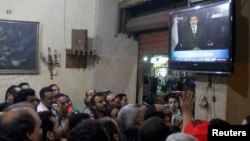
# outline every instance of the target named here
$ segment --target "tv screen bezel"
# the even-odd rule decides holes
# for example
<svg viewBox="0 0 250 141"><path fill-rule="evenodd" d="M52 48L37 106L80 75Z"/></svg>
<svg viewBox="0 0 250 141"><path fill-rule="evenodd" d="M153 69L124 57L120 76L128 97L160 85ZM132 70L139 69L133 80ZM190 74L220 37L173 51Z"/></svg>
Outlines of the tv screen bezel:
<svg viewBox="0 0 250 141"><path fill-rule="evenodd" d="M214 2L202 4L198 5L199 8L197 9L197 6L191 7L180 8L169 11L169 26L170 24L169 33L169 61L168 65L170 70L174 70L187 71L198 73L217 74L232 74L234 69L235 59L234 61L235 37L234 39L235 31L235 16L234 7L235 5L233 0L224 0L222 1ZM224 4L226 4L227 2L230 6L229 10L229 14L231 21L230 20L231 35L231 39L230 43L231 43L230 47L228 48L229 52L229 60L227 63L223 63L209 62L210 63L204 62L188 62L182 61L178 62L176 61L172 61L172 57L171 40L172 39L171 34L173 22L172 20L173 20L172 16L182 13L194 11L196 10L213 7Z"/></svg>

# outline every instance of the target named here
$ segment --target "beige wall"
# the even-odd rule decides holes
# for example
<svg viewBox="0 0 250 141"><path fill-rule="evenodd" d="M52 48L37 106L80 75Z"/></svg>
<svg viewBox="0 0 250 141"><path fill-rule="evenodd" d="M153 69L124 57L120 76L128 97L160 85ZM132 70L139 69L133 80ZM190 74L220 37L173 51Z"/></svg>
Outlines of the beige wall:
<svg viewBox="0 0 250 141"><path fill-rule="evenodd" d="M117 17L118 11L117 13L118 7L117 2L114 2L114 0L99 0L99 7L97 8L96 25L95 31L96 31L95 41L94 43L97 50L98 58L99 58L96 64L94 72L94 85L97 87L105 88L115 92L116 93L125 93L128 95L128 99L130 103L135 103L136 91L137 70L138 52L138 46L137 42L128 38L125 34L119 33L117 35Z"/></svg>
<svg viewBox="0 0 250 141"><path fill-rule="evenodd" d="M202 74L197 74L196 77L196 93L195 112L195 116L196 118L209 120L213 118L217 118L226 119L226 115L227 95L227 77L225 76L211 75L212 84L211 87L208 87L209 85L208 81L209 77L208 75ZM205 96L207 99L208 103L208 107L206 108L201 107L199 106L203 96ZM215 102L211 101L213 97L217 98Z"/></svg>
<svg viewBox="0 0 250 141"><path fill-rule="evenodd" d="M137 43L126 38L121 37L115 38L114 35L116 31L117 1L109 0L104 1L100 0L42 0L38 1L34 0L0 0L0 19L10 20L33 21L40 22L39 35L39 53L44 52L46 56L48 46L57 50L61 57L60 59L61 67L57 69L59 75L50 80L49 71L39 58L39 74L35 75L1 75L0 80L0 91L1 89L0 101L3 101L5 92L8 86L25 81L29 82L36 91L38 97L41 87L54 83L59 84L61 91L69 95L76 106L77 105L81 110L83 106L83 95L85 90L89 87L106 87L117 92L124 92L134 94L136 85L136 77L137 47ZM88 34L89 48L96 49L98 57L94 60L89 58L87 69L65 69L65 48L71 48L71 29L88 29ZM6 14L6 10L11 10L11 14ZM133 96L130 100L133 101Z"/></svg>

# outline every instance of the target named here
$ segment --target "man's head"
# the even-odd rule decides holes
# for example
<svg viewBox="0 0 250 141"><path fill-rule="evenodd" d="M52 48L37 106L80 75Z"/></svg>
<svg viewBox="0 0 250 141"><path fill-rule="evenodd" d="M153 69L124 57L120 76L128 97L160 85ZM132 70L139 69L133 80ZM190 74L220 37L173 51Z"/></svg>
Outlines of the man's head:
<svg viewBox="0 0 250 141"><path fill-rule="evenodd" d="M68 119L69 130L71 130L72 129L83 121L86 120L90 120L90 116L88 114L84 113L75 113L71 115L70 115Z"/></svg>
<svg viewBox="0 0 250 141"><path fill-rule="evenodd" d="M56 84L52 84L47 87L51 88L56 95L60 93L60 89L58 85Z"/></svg>
<svg viewBox="0 0 250 141"><path fill-rule="evenodd" d="M42 121L42 125L41 127L43 131L43 141L49 140L50 141L61 141L62 132L58 122L56 118L52 113L53 112L47 111L43 111L45 112L39 112L38 114Z"/></svg>
<svg viewBox="0 0 250 141"><path fill-rule="evenodd" d="M154 105L149 105L149 106L145 112L144 117L145 120L149 119L151 117L161 117L159 118L164 119L164 112L162 111L157 111L156 106Z"/></svg>
<svg viewBox="0 0 250 141"><path fill-rule="evenodd" d="M6 91L5 98L5 102L7 102L11 104L14 103L14 100L16 96L17 92L18 92L22 89L18 88L20 87L16 85L13 85L9 87Z"/></svg>
<svg viewBox="0 0 250 141"><path fill-rule="evenodd" d="M116 94L112 93L111 93L106 96L106 100L108 107L114 108L114 107L118 106L118 104L116 100Z"/></svg>
<svg viewBox="0 0 250 141"><path fill-rule="evenodd" d="M90 88L86 90L85 95L87 97L93 96L96 92L93 88Z"/></svg>
<svg viewBox="0 0 250 141"><path fill-rule="evenodd" d="M120 135L119 127L117 122L113 119L108 117L103 117L105 118L102 118L99 120L100 122L104 127L109 135L110 139L110 141L119 141Z"/></svg>
<svg viewBox="0 0 250 141"><path fill-rule="evenodd" d="M73 112L72 105L71 101L67 95L63 94L60 94L56 95L56 102L58 105L60 109L60 111L63 116L67 116L67 114ZM67 109L70 108L72 109Z"/></svg>
<svg viewBox="0 0 250 141"><path fill-rule="evenodd" d="M32 108L34 108L32 104L25 102L21 102L13 104L12 104L8 106L8 107L4 109L4 112L6 112L10 111L14 109L21 108L29 108L35 110Z"/></svg>
<svg viewBox="0 0 250 141"><path fill-rule="evenodd" d="M30 83L24 82L20 83L18 86L22 89L26 89L31 88L29 84Z"/></svg>
<svg viewBox="0 0 250 141"><path fill-rule="evenodd" d="M0 125L0 140L3 141L41 141L42 138L41 121L37 113L33 110L29 108L18 108L8 111L1 116Z"/></svg>
<svg viewBox="0 0 250 141"><path fill-rule="evenodd" d="M178 132L173 134L172 134L167 137L166 141L198 141L196 138L188 134Z"/></svg>
<svg viewBox="0 0 250 141"><path fill-rule="evenodd" d="M198 22L198 20L197 16L193 15L190 17L190 23L191 27L193 27L197 26Z"/></svg>
<svg viewBox="0 0 250 141"><path fill-rule="evenodd" d="M90 101L91 97L85 97L84 100L84 104L87 105L85 106L89 108L90 106Z"/></svg>
<svg viewBox="0 0 250 141"><path fill-rule="evenodd" d="M155 107L157 112L160 112L164 114L164 118L163 119L167 126L171 126L172 125L171 122L172 114L169 108L168 104L163 104L165 105L161 104L154 104Z"/></svg>
<svg viewBox="0 0 250 141"><path fill-rule="evenodd" d="M109 136L107 132L98 120L90 120L86 121L83 121L83 122L79 124L75 127L68 133L67 140L70 141L110 141Z"/></svg>
<svg viewBox="0 0 250 141"><path fill-rule="evenodd" d="M15 99L15 103L24 102L26 102L32 104L32 105L34 108L35 109L37 108L38 104L38 100L35 94L35 90L31 89L22 89L22 90L18 92L16 97Z"/></svg>
<svg viewBox="0 0 250 141"><path fill-rule="evenodd" d="M139 135L141 140L144 141L160 141L165 140L170 133L169 127L167 127L162 119L158 117L151 117L145 121L139 128Z"/></svg>
<svg viewBox="0 0 250 141"><path fill-rule="evenodd" d="M104 95L103 93L98 93L94 94L91 98L90 103L91 105L91 109L94 111L92 112L98 113L96 112L104 114L106 112L107 108L107 106Z"/></svg>
<svg viewBox="0 0 250 141"><path fill-rule="evenodd" d="M40 90L40 94L41 102L49 109L53 108L52 107L52 104L56 102L55 95L55 94L52 89L48 87L45 87Z"/></svg>
<svg viewBox="0 0 250 141"><path fill-rule="evenodd" d="M116 100L118 104L122 107L123 107L128 104L128 102L127 95L122 93L120 93L116 95Z"/></svg>
<svg viewBox="0 0 250 141"><path fill-rule="evenodd" d="M168 102L169 108L171 112L176 112L179 107L180 101L179 103L179 99L177 95L173 93L170 93L168 96L168 100L167 98Z"/></svg>
<svg viewBox="0 0 250 141"><path fill-rule="evenodd" d="M130 128L138 128L142 123L143 122L140 117L141 117L140 114L139 108L134 104L129 104L125 106L119 111L118 115L118 119L120 123L121 129L123 131L124 131Z"/></svg>

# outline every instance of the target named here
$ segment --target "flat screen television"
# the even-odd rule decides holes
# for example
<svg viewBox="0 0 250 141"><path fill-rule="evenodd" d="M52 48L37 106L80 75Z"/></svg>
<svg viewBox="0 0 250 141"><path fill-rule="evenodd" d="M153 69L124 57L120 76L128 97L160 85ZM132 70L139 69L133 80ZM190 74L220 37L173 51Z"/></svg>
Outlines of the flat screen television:
<svg viewBox="0 0 250 141"><path fill-rule="evenodd" d="M171 10L169 13L169 20L170 24L169 33L169 69L174 70L192 71L199 73L217 73L230 74L233 72L234 58L234 15L234 5L232 0L222 0L224 1L219 1L196 6L178 9Z"/></svg>

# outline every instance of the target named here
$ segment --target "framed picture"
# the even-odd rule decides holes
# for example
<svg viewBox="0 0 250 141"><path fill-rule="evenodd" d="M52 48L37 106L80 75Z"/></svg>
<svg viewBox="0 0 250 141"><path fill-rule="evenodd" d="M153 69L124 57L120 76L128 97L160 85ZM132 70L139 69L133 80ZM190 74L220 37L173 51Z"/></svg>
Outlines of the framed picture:
<svg viewBox="0 0 250 141"><path fill-rule="evenodd" d="M0 20L0 73L3 74L34 74L38 73L38 55L39 35L39 23L37 22L15 21L4 20Z"/></svg>

